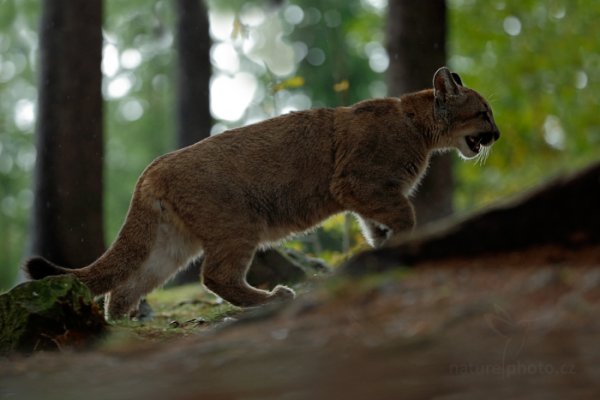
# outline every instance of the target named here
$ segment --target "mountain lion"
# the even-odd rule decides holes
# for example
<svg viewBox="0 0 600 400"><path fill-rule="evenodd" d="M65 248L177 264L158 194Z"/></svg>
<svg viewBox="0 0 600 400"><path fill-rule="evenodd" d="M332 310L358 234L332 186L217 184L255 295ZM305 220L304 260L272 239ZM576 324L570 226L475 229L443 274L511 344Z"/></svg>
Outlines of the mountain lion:
<svg viewBox="0 0 600 400"><path fill-rule="evenodd" d="M32 279L39 279L48 275L73 274L86 284L94 295L106 294L106 318L119 318L125 316L136 307L141 297L160 285L200 253L204 254L202 272L204 285L222 298L237 306L256 306L272 300L293 298L295 292L281 284L270 291L260 290L249 285L245 277L256 249L281 240L294 233L308 230L333 214L349 211L358 216L366 240L373 246L380 246L395 234L412 229L415 223L414 211L408 197L423 175L432 152L455 147L464 158L474 158L500 137L491 108L480 94L463 86L459 77L443 66L433 76L433 88L395 98L366 100L349 107L310 110L291 113L223 133L158 158L147 167L137 182L125 222L112 246L97 261L81 269L65 269L39 257L28 260L24 267Z"/></svg>

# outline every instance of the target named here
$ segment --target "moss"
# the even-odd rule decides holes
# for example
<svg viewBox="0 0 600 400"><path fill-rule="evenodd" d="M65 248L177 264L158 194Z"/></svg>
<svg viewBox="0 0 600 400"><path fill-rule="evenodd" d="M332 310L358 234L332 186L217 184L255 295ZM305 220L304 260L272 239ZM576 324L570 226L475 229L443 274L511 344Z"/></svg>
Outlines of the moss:
<svg viewBox="0 0 600 400"><path fill-rule="evenodd" d="M191 334L201 329L207 328L229 317L239 313L241 309L222 301L212 294L204 289L200 284L196 283L172 288L156 290L147 297L147 301L151 305L154 314L152 319L140 321L122 320L115 322L111 328L111 337L105 341L108 347L117 347L138 340L157 342Z"/></svg>
<svg viewBox="0 0 600 400"><path fill-rule="evenodd" d="M186 321L200 318L208 322L218 322L230 315L236 313L240 309L223 301L211 293L207 291L199 284L191 284L173 288L155 291L149 295L147 300L151 304L155 311L155 320L159 321L163 320L169 323L174 320L181 321Z"/></svg>
<svg viewBox="0 0 600 400"><path fill-rule="evenodd" d="M26 282L5 293L0 296L0 353L4 353L17 350L27 352L44 349L56 349L65 346L73 346L80 347L88 344L104 330L105 322L87 287L75 278L71 276L55 276L36 281Z"/></svg>

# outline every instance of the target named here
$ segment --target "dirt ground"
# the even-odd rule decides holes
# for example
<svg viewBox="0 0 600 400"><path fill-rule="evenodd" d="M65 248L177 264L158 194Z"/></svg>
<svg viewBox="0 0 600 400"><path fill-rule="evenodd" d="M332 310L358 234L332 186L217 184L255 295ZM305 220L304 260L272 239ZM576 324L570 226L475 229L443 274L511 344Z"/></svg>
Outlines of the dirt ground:
<svg viewBox="0 0 600 400"><path fill-rule="evenodd" d="M108 341L93 350L38 353L32 356L14 355L0 359L0 398L15 399L424 399L600 399L600 248L573 250L546 248L469 260L451 260L359 279L337 276L305 284L296 300L290 305L257 309L179 330L177 334L138 339L129 337L121 341ZM123 334L128 328L119 328L113 335ZM162 332L172 329L165 320Z"/></svg>

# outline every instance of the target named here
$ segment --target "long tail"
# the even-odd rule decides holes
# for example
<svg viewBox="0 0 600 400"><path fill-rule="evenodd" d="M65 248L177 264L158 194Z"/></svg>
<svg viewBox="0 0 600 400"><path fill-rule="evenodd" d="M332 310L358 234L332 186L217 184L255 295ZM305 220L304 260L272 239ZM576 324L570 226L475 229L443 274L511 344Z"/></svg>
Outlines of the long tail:
<svg viewBox="0 0 600 400"><path fill-rule="evenodd" d="M47 276L69 274L74 275L90 288L93 295L99 295L108 292L126 280L137 270L148 257L154 242L160 217L160 206L157 200L146 198L136 188L125 222L114 243L103 255L90 265L79 269L71 269L58 266L41 257L35 257L27 260L23 268L31 279L40 279Z"/></svg>

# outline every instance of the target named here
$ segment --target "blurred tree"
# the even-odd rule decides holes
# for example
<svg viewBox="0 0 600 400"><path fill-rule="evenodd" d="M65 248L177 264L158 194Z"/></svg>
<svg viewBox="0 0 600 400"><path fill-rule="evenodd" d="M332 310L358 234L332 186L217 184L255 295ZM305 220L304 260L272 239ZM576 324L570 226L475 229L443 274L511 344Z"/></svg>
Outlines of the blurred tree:
<svg viewBox="0 0 600 400"><path fill-rule="evenodd" d="M43 4L39 38L40 52L38 114L36 130L37 142L33 218L30 234L31 244L30 253L37 254L65 266L81 266L90 263L104 251L102 198L103 180L103 127L101 81L102 35L102 0L46 0Z"/></svg>
<svg viewBox="0 0 600 400"><path fill-rule="evenodd" d="M208 13L203 0L176 0L175 5L177 18L176 23L176 37L178 65L177 72L177 120L177 143L180 148L190 145L210 136L212 121L210 110L210 96L209 89L212 70L210 59L211 40L209 33ZM189 267L177 275L174 279L174 284L180 284L199 281L201 263L195 260Z"/></svg>
<svg viewBox="0 0 600 400"><path fill-rule="evenodd" d="M388 72L388 92L394 96L431 87L434 70L446 64L446 7L445 0L435 0L424 2L408 0L390 0L388 6L387 37L387 49L390 56L390 66ZM453 212L453 195L454 181L452 169L452 154L433 155L429 169L417 192L414 201L417 217L417 223L421 225L449 215Z"/></svg>
<svg viewBox="0 0 600 400"><path fill-rule="evenodd" d="M179 147L185 147L209 136L212 125L212 120L210 112L210 101L209 88L212 69L210 59L210 52L211 42L209 34L208 14L203 0L176 0L175 5L177 17L176 28L176 40L178 61L177 66L177 142Z"/></svg>

